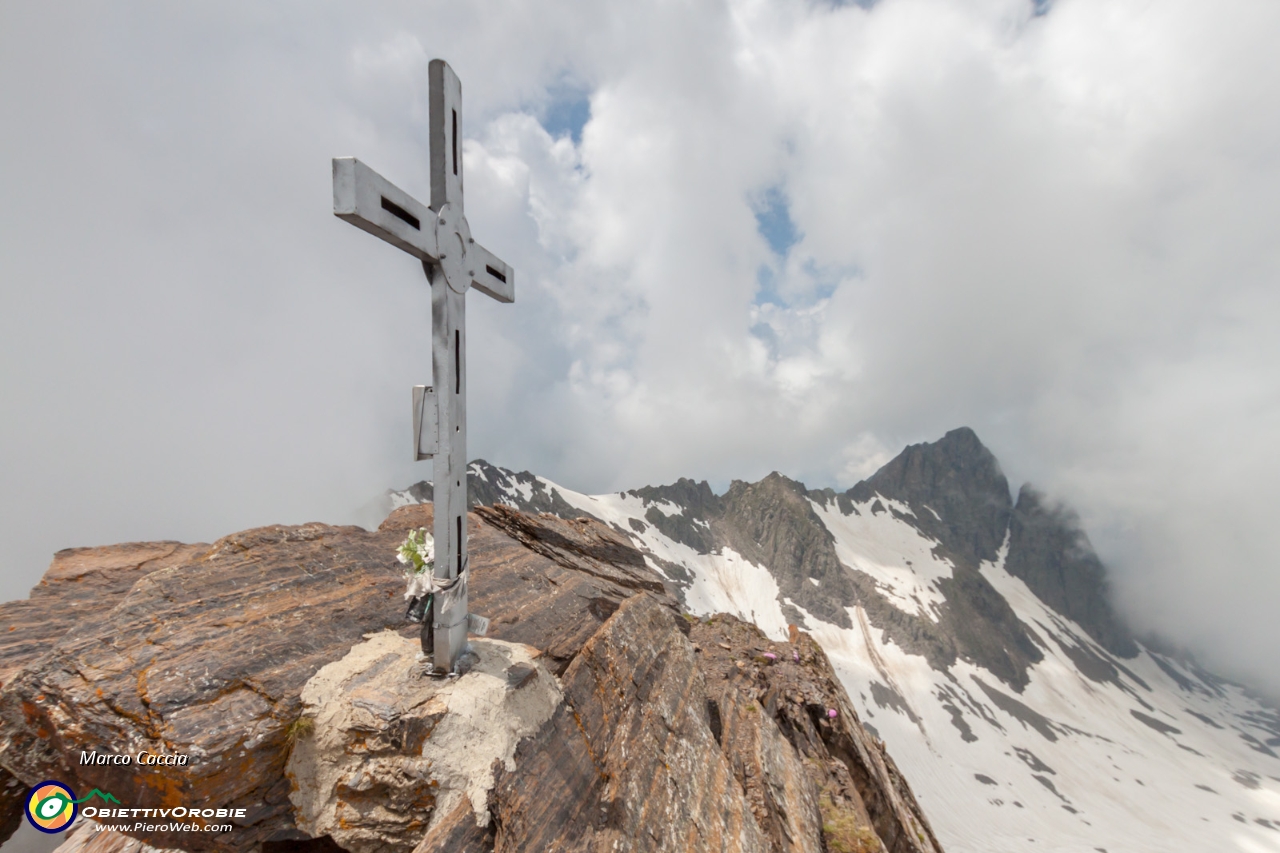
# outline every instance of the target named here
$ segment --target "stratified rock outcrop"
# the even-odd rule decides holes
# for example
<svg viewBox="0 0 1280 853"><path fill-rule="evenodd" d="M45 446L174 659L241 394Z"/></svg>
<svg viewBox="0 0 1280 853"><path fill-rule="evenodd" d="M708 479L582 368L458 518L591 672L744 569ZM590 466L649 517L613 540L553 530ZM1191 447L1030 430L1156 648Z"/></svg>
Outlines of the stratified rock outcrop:
<svg viewBox="0 0 1280 853"><path fill-rule="evenodd" d="M66 549L57 553L50 567L27 599L0 604L0 622L5 628L0 634L0 687L8 683L17 671L48 650L50 644L80 624L93 624L118 603L139 579L157 570L190 562L210 547L202 544L189 545L176 542L148 542L89 548Z"/></svg>
<svg viewBox="0 0 1280 853"><path fill-rule="evenodd" d="M640 595L626 602L586 646L563 677L566 704L539 736L520 747L514 772L501 774L496 797L498 849L860 851L930 851L941 850L909 789L879 743L861 727L821 648L808 635L796 632L791 643L771 642L754 626L727 615L700 621L686 619Z"/></svg>
<svg viewBox="0 0 1280 853"><path fill-rule="evenodd" d="M808 633L792 630L789 643L772 642L755 626L725 614L694 622L690 633L707 686L707 707L713 731L774 850L820 850L810 828L817 817L828 849L859 849L856 840L869 850L877 849L866 840L874 834L889 852L942 850L912 793L881 742L863 728L823 649Z"/></svg>
<svg viewBox="0 0 1280 853"><path fill-rule="evenodd" d="M507 680L489 682L495 709L535 681L564 699L533 714L464 712L446 699L468 676L437 692L415 675L409 657L418 631L402 622L402 582L392 554L408 529L431 525L430 505L398 509L377 532L316 524L245 531L208 546L132 545L133 563L111 548L101 552L111 569L96 570L87 554L74 577L105 580L75 619L51 620L44 637L26 616L25 639L3 657L9 675L0 694L0 766L28 784L56 777L82 792L98 787L134 808L203 807L245 809L228 832L189 833L131 829L129 834L153 847L229 851L293 849L315 835L330 849L497 850L938 850L924 816L880 744L863 730L821 650L803 634L778 644L729 616L698 623L683 615L662 579L624 538L597 521L531 516L502 507L481 509L470 518L471 610L491 618L490 639L530 647L496 663ZM484 726L524 720L494 754L475 752L461 777L429 746L431 735L456 725L448 713L470 714ZM179 754L190 757L184 768L81 763L82 752ZM323 690L325 679L371 643L388 646Z"/></svg>
<svg viewBox="0 0 1280 853"><path fill-rule="evenodd" d="M188 561L207 549L208 545L171 542L150 542L88 548L65 549L56 554L50 567L26 600L0 603L0 687L6 684L29 663L47 652L57 639L81 624L92 624L109 611L140 578L156 570ZM0 765L0 845L8 840L22 823L22 810L28 786Z"/></svg>
<svg viewBox="0 0 1280 853"><path fill-rule="evenodd" d="M567 705L541 735L522 746L514 773L505 775L497 794L497 840L512 849L764 851L769 849L728 760L717 745L707 712L705 683L691 642L680 632L675 614L645 596L629 599L583 649L562 677Z"/></svg>
<svg viewBox="0 0 1280 853"><path fill-rule="evenodd" d="M782 595L819 617L842 627L852 625L846 607L856 599L856 593L835 552L833 537L816 516L803 485L774 472L756 484L734 481L721 502L725 514L713 525L731 547L756 564L770 567ZM800 621L799 612L788 613L789 620ZM814 579L822 584L821 589L813 584Z"/></svg>

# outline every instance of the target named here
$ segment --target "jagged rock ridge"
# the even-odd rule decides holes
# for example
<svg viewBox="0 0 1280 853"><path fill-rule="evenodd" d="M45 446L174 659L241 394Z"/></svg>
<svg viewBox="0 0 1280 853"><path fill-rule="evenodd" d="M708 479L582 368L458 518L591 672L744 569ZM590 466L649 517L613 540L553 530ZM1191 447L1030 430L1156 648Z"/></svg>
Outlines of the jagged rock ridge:
<svg viewBox="0 0 1280 853"><path fill-rule="evenodd" d="M753 622L770 638L786 637L788 623L803 626L823 645L868 728L884 738L916 783L948 849L986 852L1039 850L1047 840L1076 849L1164 850L1198 845L1210 850L1225 836L1264 850L1280 841L1280 813L1265 804L1280 800L1280 714L1261 699L1151 642L1135 640L1109 602L1106 572L1074 514L1024 485L1015 504L995 458L969 429L957 429L933 443L913 445L870 478L845 491L814 490L776 473L756 483L734 482L723 496L693 480L602 495L584 495L528 473L519 475L523 490L569 506L566 515L590 515L628 537L688 609L696 613L729 612ZM501 502L519 506L523 495L496 487ZM473 469L473 477L500 482L486 462Z"/></svg>
<svg viewBox="0 0 1280 853"><path fill-rule="evenodd" d="M995 562L1002 546L1009 540L1008 571L1024 579L1047 605L1076 622L1111 653L1129 657L1137 653L1132 638L1109 604L1104 570L1072 514L1047 510L1030 487L1023 487L1016 509L997 460L970 429L960 427L932 444L911 445L872 476L842 493L812 490L775 472L756 484L735 480L723 496L714 495L707 483L681 479L672 485L635 489L622 493L641 502L643 514L616 528L628 535L643 533L648 524L668 539L704 555L729 549L754 564L767 567L778 585L783 614L792 622L802 622L801 610L846 629L852 626L847 608L861 605L873 625L887 632L896 644L926 657L935 668L945 669L961 657L979 664L1018 691L1026 685L1028 667L1042 660L1042 640L1023 622L978 570L983 562ZM940 580L943 599L935 618L916 615L886 604L870 574L840 563L832 534L810 503L838 508L843 515L888 513L910 525L935 543L935 553L955 566L954 576ZM501 503L532 512L551 512L566 518L589 514L592 507L566 502L559 488L527 472L512 473L479 459L469 467L474 505ZM686 568L651 554L679 591L692 583ZM420 483L396 497L403 503L429 493L430 484Z"/></svg>
<svg viewBox="0 0 1280 853"><path fill-rule="evenodd" d="M335 850L334 839L361 850L390 825L410 835L394 846L425 853L437 850L941 850L900 771L863 727L822 649L807 634L773 639L731 616L697 621L682 613L661 574L647 566L643 553L596 520L532 516L505 507L481 508L469 518L472 609L491 618L490 641L518 644L536 658L541 677L521 669L527 662L507 667L505 686L487 693L528 690L529 678L557 678L558 709L512 755L494 765L492 790L437 801L437 790L414 775L440 772L413 762L444 711L407 687L402 696L378 679L398 667L409 673L416 625L402 628L402 581L393 550L409 529L431 525L430 505L397 509L376 532L317 524L247 530L210 545L178 546L171 542L63 553L33 599L0 606L11 620L19 619L25 639L5 647L5 681L0 687L0 767L27 784L59 778L78 791L98 788L139 809L197 804L246 809L229 833L129 829L129 834L156 849L285 851L316 843ZM188 768L80 764L81 750L134 754L143 751L192 755ZM294 750L321 731L349 760L313 792L303 778L324 750ZM62 601L80 601L73 624L44 618L48 633L38 638L41 614L52 616ZM93 850L122 836L103 833L75 844ZM313 843L301 827L332 833ZM337 674L329 667L365 655Z"/></svg>

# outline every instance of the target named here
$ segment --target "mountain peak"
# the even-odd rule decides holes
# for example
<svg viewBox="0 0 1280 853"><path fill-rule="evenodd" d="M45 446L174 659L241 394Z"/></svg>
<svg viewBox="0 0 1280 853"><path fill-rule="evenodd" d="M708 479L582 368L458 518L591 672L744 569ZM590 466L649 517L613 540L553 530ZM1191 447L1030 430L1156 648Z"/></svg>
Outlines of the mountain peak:
<svg viewBox="0 0 1280 853"><path fill-rule="evenodd" d="M903 502L916 510L923 531L935 538L958 556L974 564L995 560L1005 534L1012 505L1008 483L995 457L982 443L971 428L961 427L950 431L936 442L910 445L871 477L849 489L848 496L861 503L876 494Z"/></svg>
<svg viewBox="0 0 1280 853"><path fill-rule="evenodd" d="M710 512L714 512L718 505L718 498L711 489L707 481L697 481L687 478L680 478L675 483L661 486L648 486L637 489L628 490L628 493L648 502L670 501L678 506L691 510L699 517L703 517Z"/></svg>

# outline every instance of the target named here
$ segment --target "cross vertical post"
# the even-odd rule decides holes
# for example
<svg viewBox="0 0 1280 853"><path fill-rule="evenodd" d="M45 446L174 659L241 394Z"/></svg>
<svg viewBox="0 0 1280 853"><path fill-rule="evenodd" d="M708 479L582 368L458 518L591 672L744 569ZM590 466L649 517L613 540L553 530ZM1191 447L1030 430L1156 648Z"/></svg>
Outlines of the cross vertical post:
<svg viewBox="0 0 1280 853"><path fill-rule="evenodd" d="M465 298L450 287L439 267L426 270L431 283L433 348L433 385L438 406L439 442L433 463L434 534L436 551L435 573L441 579L457 578L467 564L467 502L465 316ZM454 649L459 650L466 641L467 587L465 579L450 591L438 595L431 627L424 623L423 630L434 630L434 656L437 669L450 669L455 661L448 658Z"/></svg>
<svg viewBox="0 0 1280 853"><path fill-rule="evenodd" d="M438 58L429 64L429 147L432 209L441 225L453 227L439 229L437 263L424 263L432 294L433 381L439 412L439 441L433 464L434 529L437 579L453 579L462 574L466 565L467 506L465 372L465 283L460 268L470 235L464 232L463 177L460 146L461 83L448 65ZM467 589L465 578L450 591L437 596L430 623L423 623L423 632L434 631L434 663L437 669L450 670L466 641Z"/></svg>
<svg viewBox="0 0 1280 853"><path fill-rule="evenodd" d="M462 114L460 81L445 61L437 59L429 64L429 154L432 204L425 206L352 157L333 160L335 215L419 258L431 286L433 385L414 388L415 459L433 458L435 579L442 584L462 577L447 590L437 593L433 608L423 623L423 648L433 647L432 662L437 672L451 672L466 644L468 625L467 565L466 344L465 311L467 289L472 286L500 302L514 302L514 269L472 239L463 209Z"/></svg>

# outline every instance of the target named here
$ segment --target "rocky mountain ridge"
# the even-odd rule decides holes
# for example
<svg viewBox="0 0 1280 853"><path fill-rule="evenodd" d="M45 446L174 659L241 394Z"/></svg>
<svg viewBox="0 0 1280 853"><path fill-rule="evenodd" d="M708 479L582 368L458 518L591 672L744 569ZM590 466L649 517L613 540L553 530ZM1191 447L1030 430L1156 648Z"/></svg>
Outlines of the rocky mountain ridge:
<svg viewBox="0 0 1280 853"><path fill-rule="evenodd" d="M55 778L79 792L99 788L133 809L208 806L242 811L227 831L190 833L159 823L94 834L89 820L66 844L76 850L110 853L130 838L128 850L257 851L402 849L414 852L523 850L940 851L929 822L881 742L866 732L821 646L799 630L775 639L730 615L692 619L634 545L602 523L485 506L470 515L471 607L492 621L479 666L442 687L424 682L413 650L417 627L403 625L403 580L392 554L409 529L431 526L431 505L398 508L376 531L316 524L248 530L210 544L146 543L61 552L30 600L0 605L10 630L0 634L0 778L6 793ZM83 752L187 754L186 768L80 763ZM487 759L473 760L485 735L445 736L478 724L505 729L517 716L524 722ZM9 827L21 808L22 795L0 800ZM542 710L519 712L536 690Z"/></svg>
<svg viewBox="0 0 1280 853"><path fill-rule="evenodd" d="M584 495L529 473L514 473L479 461L470 470L481 499L599 520L629 539L691 613L729 612L757 625L769 637L784 637L789 623L810 631L824 647L861 716L900 758L949 850L1031 851L1048 841L1066 849L1151 850L1232 840L1243 851L1280 849L1280 713L1245 690L1133 636L1109 604L1106 573L1077 518L1027 485L1014 498L996 460L971 430L961 428L935 442L910 446L870 478L845 491L813 490L776 472L753 484L735 480L723 495L692 479L604 495Z"/></svg>
<svg viewBox="0 0 1280 853"><path fill-rule="evenodd" d="M1050 505L1033 487L1024 484L1015 503L996 459L969 428L959 428L932 444L912 445L868 479L843 492L813 490L776 472L755 484L734 480L724 495L716 496L707 483L681 479L670 485L629 490L623 494L643 503L643 518L631 518L619 531L627 535L643 533L649 524L668 539L705 556L729 548L753 564L767 567L779 586L783 614L793 623L802 623L801 610L847 629L853 625L846 609L860 603L874 626L886 631L892 641L943 669L961 656L986 668L1017 691L1025 686L1027 667L1042 660L1039 642L979 571L982 562L994 562L1007 541L1006 567L1051 608L1079 624L1093 640L1116 656L1133 657L1139 652L1129 631L1110 606L1105 572L1075 515ZM936 620L880 605L873 576L840 563L833 536L810 503L837 509L845 517L859 512L856 506L867 503L872 514L886 513L906 523L934 543L933 552L956 567L954 577L944 579ZM528 472L511 473L479 459L470 466L473 505L505 504L529 512L548 512L568 518L591 516L590 507L568 503L556 486ZM652 555L679 591L690 583L686 569ZM430 483L422 482L397 495L397 501L430 499Z"/></svg>

